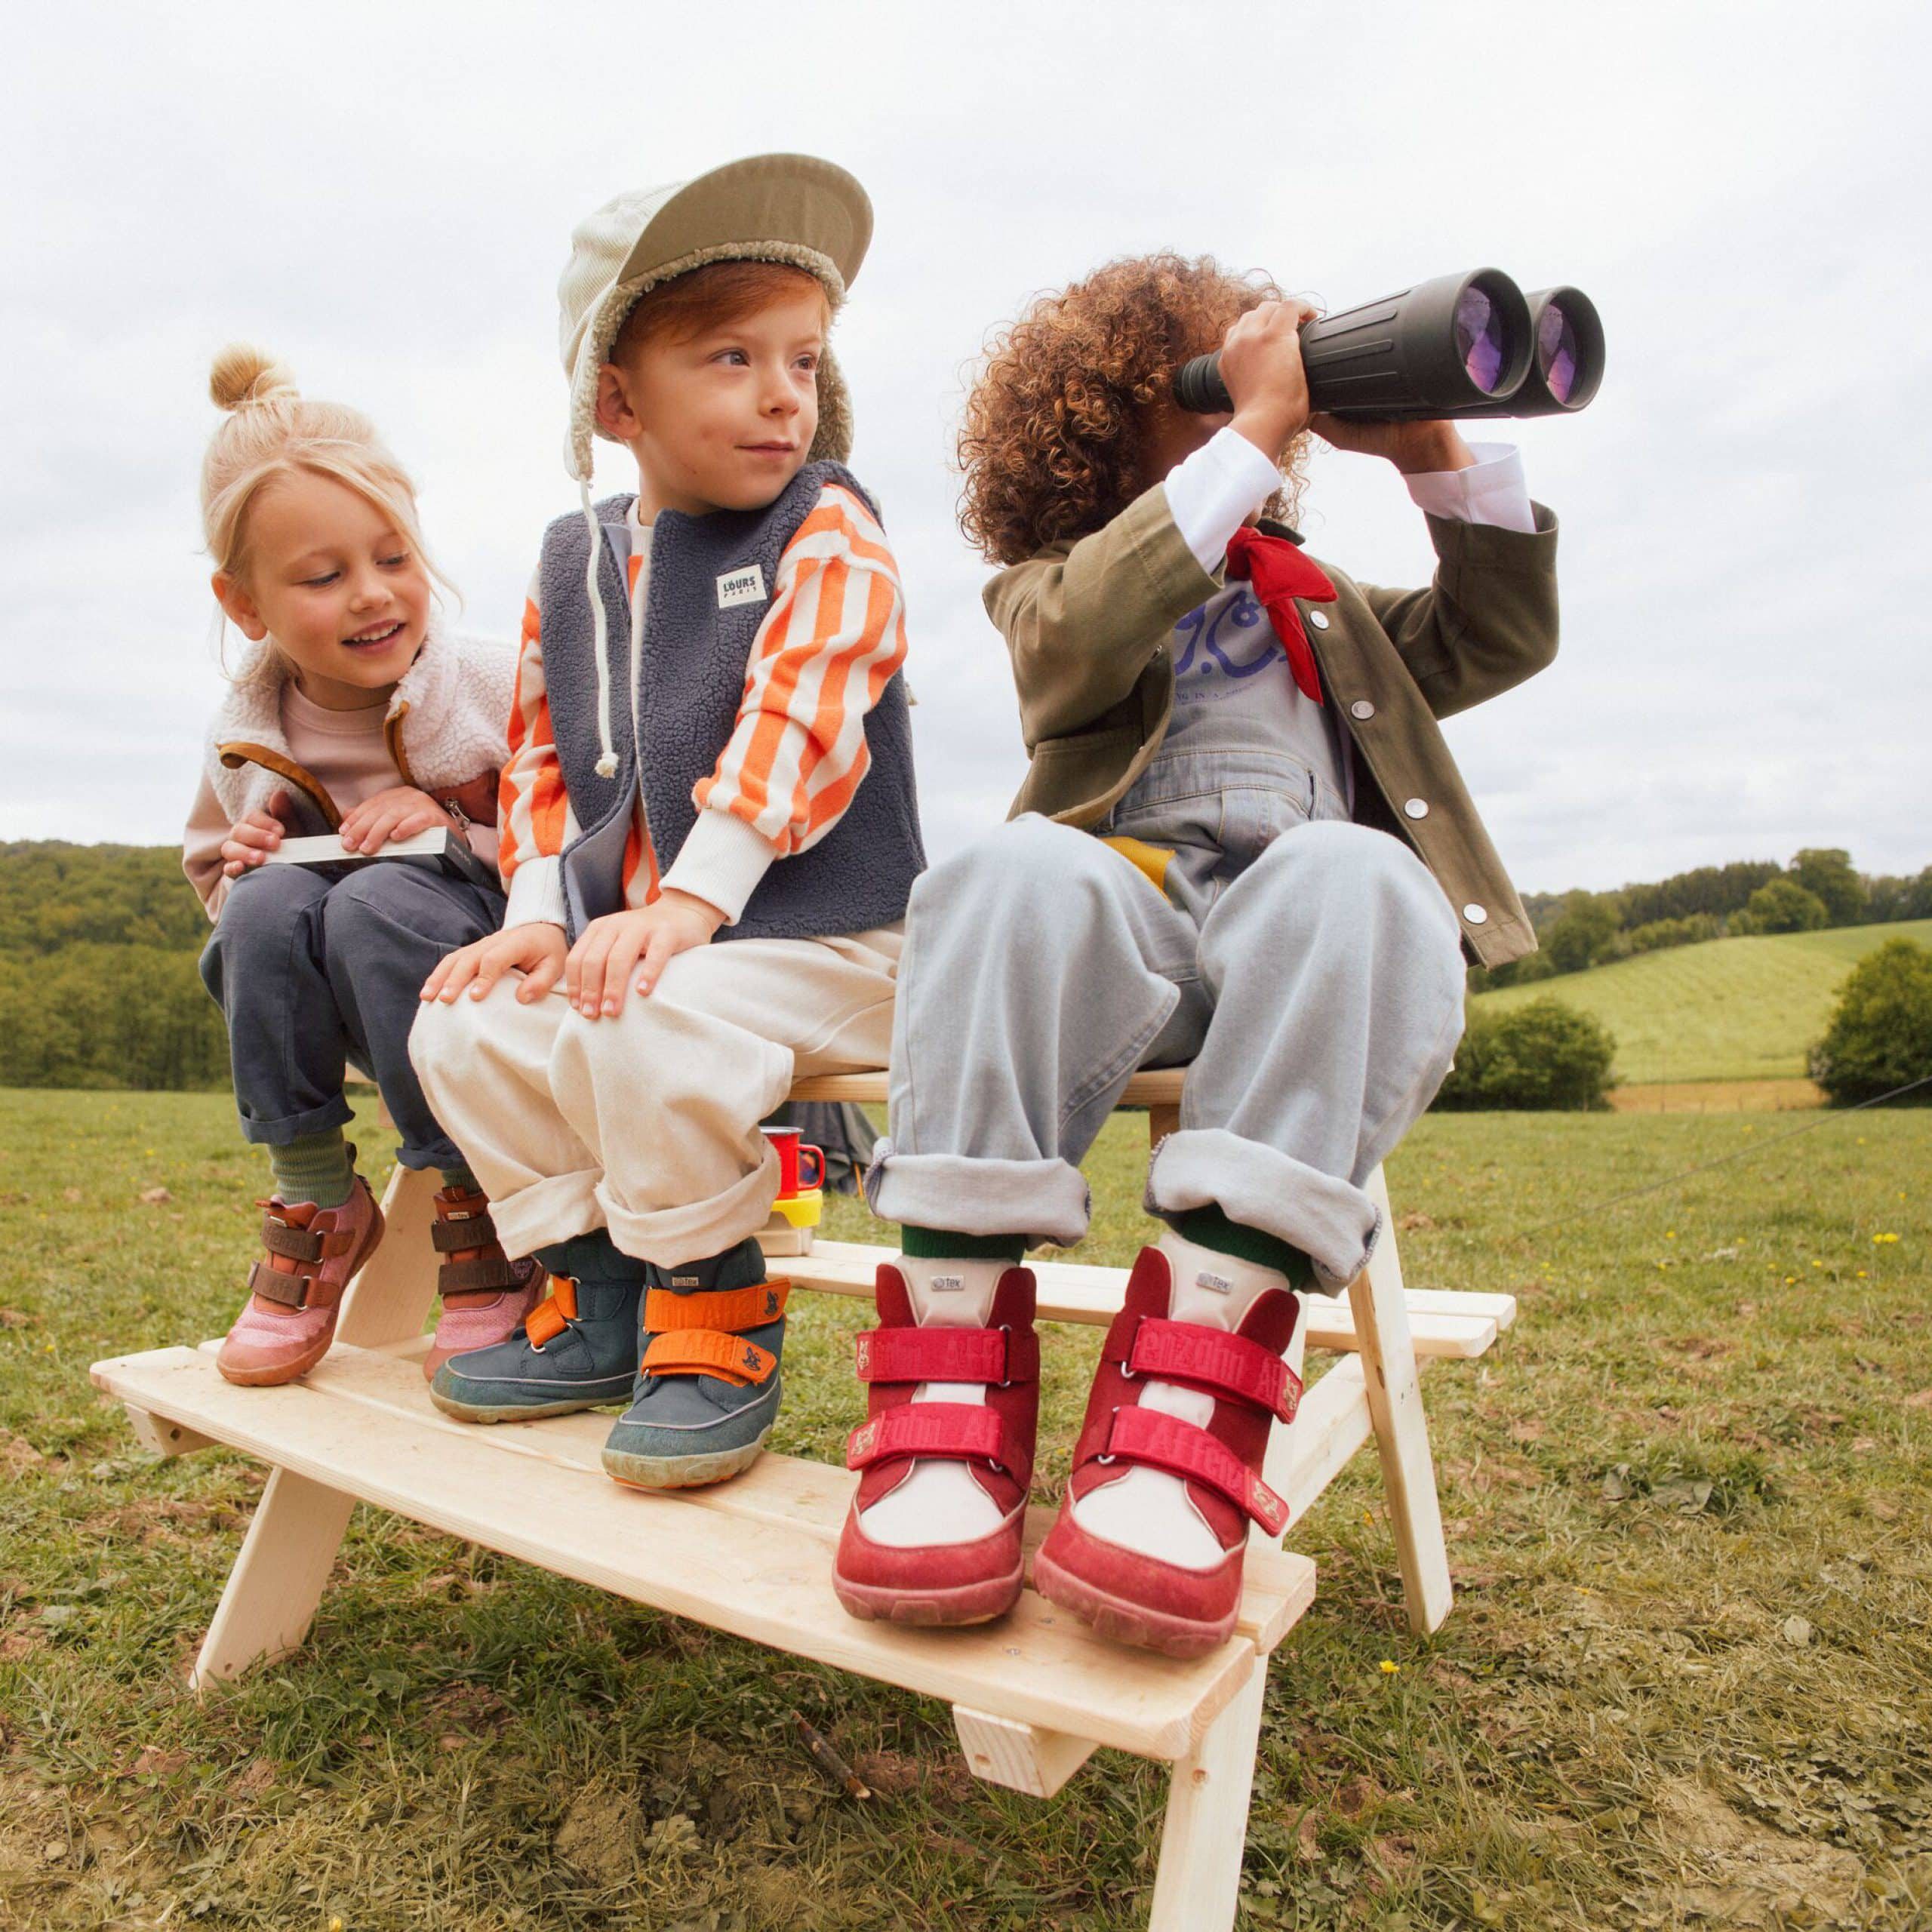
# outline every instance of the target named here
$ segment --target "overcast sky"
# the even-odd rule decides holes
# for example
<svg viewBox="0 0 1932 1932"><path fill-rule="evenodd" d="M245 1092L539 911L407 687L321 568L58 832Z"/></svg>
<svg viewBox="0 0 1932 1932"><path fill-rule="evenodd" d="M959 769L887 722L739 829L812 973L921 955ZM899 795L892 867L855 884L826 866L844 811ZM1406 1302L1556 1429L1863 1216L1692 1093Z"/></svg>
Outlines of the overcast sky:
<svg viewBox="0 0 1932 1932"><path fill-rule="evenodd" d="M195 500L211 353L238 336L281 354L307 390L366 407L418 478L429 540L465 593L468 627L512 635L543 523L570 506L553 293L571 225L609 195L763 150L806 149L850 167L874 198L877 234L837 337L859 414L854 468L879 498L909 585L923 808L936 854L1001 817L1024 763L1003 651L978 601L986 571L956 531L950 433L981 337L1026 300L1113 256L1166 247L1212 253L1337 306L1478 263L1588 289L1606 318L1610 374L1585 415L1518 429L1534 493L1561 518L1562 654L1531 684L1448 725L1451 743L1519 886L1611 885L1703 863L1841 844L1869 870L1932 863L1925 422L1932 401L1924 11L1899 5L202 5L192 8L69 5L13 17L0 82L0 401L4 401L0 837L162 841L179 836L219 683ZM1386 463L1331 452L1318 460L1304 521L1316 552L1370 582L1421 582L1431 566L1423 521ZM623 487L624 452L600 445L599 486Z"/></svg>

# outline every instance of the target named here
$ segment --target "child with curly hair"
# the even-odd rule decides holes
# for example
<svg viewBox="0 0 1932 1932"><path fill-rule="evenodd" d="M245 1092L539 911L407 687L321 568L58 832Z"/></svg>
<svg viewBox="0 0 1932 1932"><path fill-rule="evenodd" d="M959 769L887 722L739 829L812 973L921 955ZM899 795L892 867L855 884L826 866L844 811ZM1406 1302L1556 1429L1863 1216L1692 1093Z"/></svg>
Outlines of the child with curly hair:
<svg viewBox="0 0 1932 1932"><path fill-rule="evenodd" d="M1297 331L1308 306L1203 260L1165 255L1117 262L1034 306L992 345L961 431L964 531L1001 571L985 600L1010 649L1031 768L1005 827L924 875L912 895L893 1051L890 1131L867 1179L874 1211L903 1225L903 1255L878 1271L878 1324L859 1348L870 1409L848 1454L863 1475L835 1560L838 1593L854 1614L927 1624L983 1621L1016 1601L1037 1411L1038 1358L1026 1247L1081 1239L1091 1208L1078 1164L1136 1068L1187 1064L1179 1128L1153 1152L1145 1198L1167 1230L1138 1257L1097 1371L1063 1507L1034 1565L1036 1587L1112 1636L1185 1657L1219 1644L1234 1626L1248 1520L1279 1536L1287 1509L1261 1479L1269 1427L1295 1412L1305 1295L1337 1293L1366 1265L1380 1228L1364 1182L1433 1097L1461 1034L1464 951L1491 964L1531 950L1534 937L1444 743L1436 720L1505 691L1550 662L1557 644L1554 518L1527 500L1513 450L1466 445L1451 423L1354 423L1311 416ZM1429 589L1381 589L1309 559L1286 525L1309 432L1394 463L1426 518L1439 564ZM1187 415L1171 400L1172 371L1217 347L1233 410Z"/></svg>

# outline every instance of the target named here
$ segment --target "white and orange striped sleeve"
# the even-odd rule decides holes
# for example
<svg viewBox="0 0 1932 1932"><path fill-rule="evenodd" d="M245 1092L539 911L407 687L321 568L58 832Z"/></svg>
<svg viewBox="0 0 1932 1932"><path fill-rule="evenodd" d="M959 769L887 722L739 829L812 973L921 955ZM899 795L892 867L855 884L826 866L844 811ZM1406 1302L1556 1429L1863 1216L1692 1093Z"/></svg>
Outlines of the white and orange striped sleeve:
<svg viewBox="0 0 1932 1932"><path fill-rule="evenodd" d="M906 656L904 605L897 568L880 525L861 498L843 486L829 485L780 558L771 604L753 646L736 724L714 771L693 789L697 820L661 884L706 900L734 922L771 863L812 847L837 824L869 768L864 719Z"/></svg>
<svg viewBox="0 0 1932 1932"><path fill-rule="evenodd" d="M508 898L504 920L505 928L531 923L566 924L560 856L578 830L555 742L543 666L540 616L534 582L526 602L508 733L508 755L501 772L499 794L500 869Z"/></svg>

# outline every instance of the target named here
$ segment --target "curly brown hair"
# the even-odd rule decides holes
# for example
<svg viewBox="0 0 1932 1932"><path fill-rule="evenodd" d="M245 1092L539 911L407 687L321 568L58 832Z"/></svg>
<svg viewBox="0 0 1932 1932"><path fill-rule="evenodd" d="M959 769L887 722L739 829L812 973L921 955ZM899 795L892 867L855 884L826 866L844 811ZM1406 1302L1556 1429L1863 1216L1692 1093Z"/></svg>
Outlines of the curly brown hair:
<svg viewBox="0 0 1932 1932"><path fill-rule="evenodd" d="M1141 492L1143 446L1150 410L1168 407L1171 373L1189 357L1215 349L1238 315L1282 293L1267 277L1226 272L1211 257L1161 254L1113 261L1061 291L1039 297L1015 321L991 337L966 405L956 449L964 481L958 519L967 539L993 562L1012 565L1053 543L1100 528ZM1305 438L1297 437L1281 458L1285 488L1269 500L1270 514L1288 515L1300 488Z"/></svg>

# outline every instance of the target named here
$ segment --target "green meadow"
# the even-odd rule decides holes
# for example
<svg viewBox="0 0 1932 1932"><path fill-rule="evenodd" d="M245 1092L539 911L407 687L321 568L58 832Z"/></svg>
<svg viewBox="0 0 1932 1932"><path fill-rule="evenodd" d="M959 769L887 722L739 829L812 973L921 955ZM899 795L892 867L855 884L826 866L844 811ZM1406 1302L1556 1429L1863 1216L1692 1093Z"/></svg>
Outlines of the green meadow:
<svg viewBox="0 0 1932 1932"><path fill-rule="evenodd" d="M1538 997L1552 995L1601 1019L1617 1038L1617 1073L1625 1081L1652 1083L1749 1080L1806 1075L1807 1049L1824 1032L1838 986L1857 961L1888 940L1901 937L1932 946L1932 921L1919 921L1781 935L1725 939L1662 950L1576 974L1481 994L1474 1005L1500 1011Z"/></svg>
<svg viewBox="0 0 1932 1932"><path fill-rule="evenodd" d="M1245 1859L1241 1927L1568 1928L1926 1924L1932 1921L1932 1110L1810 1116L1799 1138L1768 1115L1463 1115L1426 1118L1389 1169L1409 1278L1418 1284L1514 1291L1521 1318L1484 1360L1435 1365L1424 1378L1459 1602L1436 1637L1408 1633L1372 1457L1361 1457L1295 1534L1319 1568L1318 1602L1273 1661ZM225 1096L0 1094L0 1927L498 1932L602 1927L683 1932L1125 1928L1143 1924L1165 1784L1154 1767L1103 1751L1051 1803L975 1784L962 1770L945 1708L714 1634L367 1509L359 1511L307 1646L200 1701L183 1681L263 1483L260 1468L223 1451L155 1463L87 1379L97 1357L218 1334L238 1304L263 1176L237 1141ZM783 1448L832 1459L861 1409L849 1361L855 1306L806 1296L789 1350ZM1120 1117L1094 1154L1097 1257L1124 1262L1140 1239L1141 1123ZM1097 1336L1048 1328L1041 1494L1060 1483ZM833 1740L876 1794L855 1802L804 1755L786 1714L796 1709ZM1604 1198L1710 1161L1726 1162L1604 1213ZM863 1213L838 1203L829 1232L860 1235Z"/></svg>

